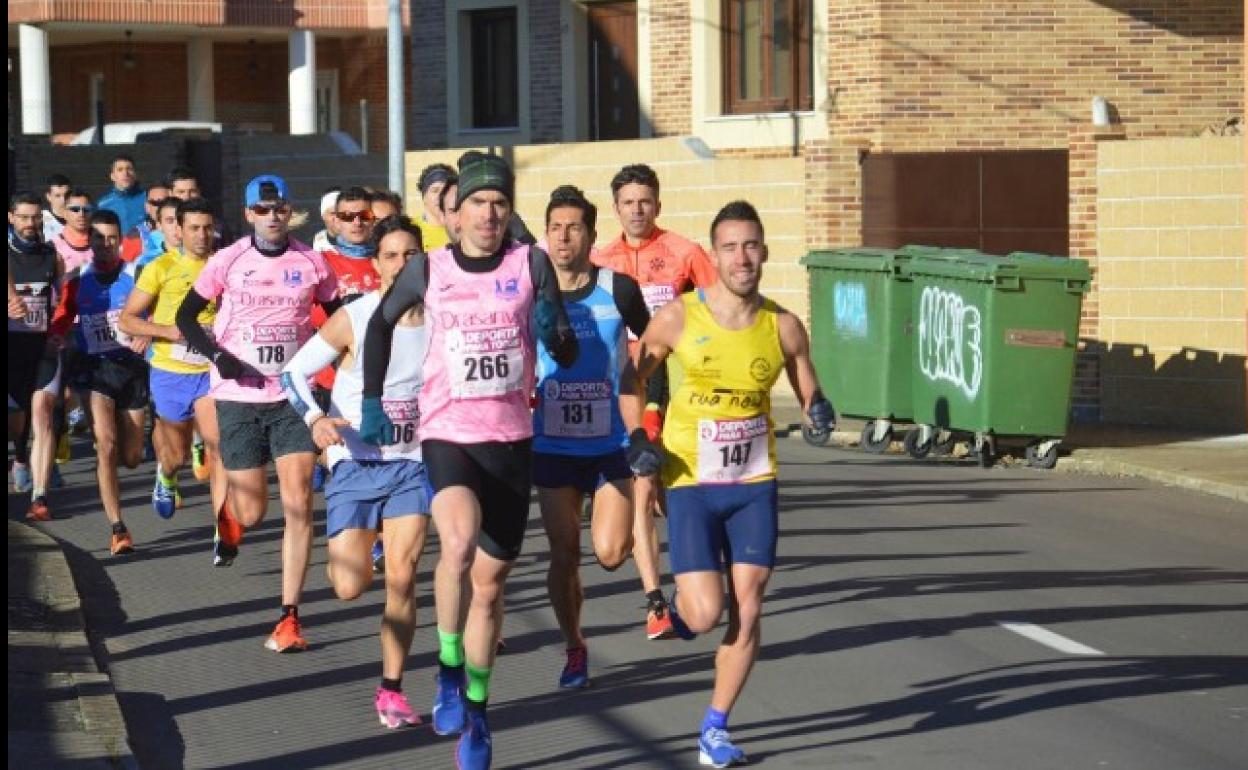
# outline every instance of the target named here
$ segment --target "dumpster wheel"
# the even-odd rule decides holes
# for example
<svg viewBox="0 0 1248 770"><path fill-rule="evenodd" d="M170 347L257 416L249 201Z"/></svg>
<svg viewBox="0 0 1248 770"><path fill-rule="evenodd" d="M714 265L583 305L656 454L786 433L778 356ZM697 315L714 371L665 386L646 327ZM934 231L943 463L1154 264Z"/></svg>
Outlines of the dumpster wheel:
<svg viewBox="0 0 1248 770"><path fill-rule="evenodd" d="M903 441L904 448L911 457L917 459L923 459L928 455L932 448L932 441L930 437L924 442L923 435L924 431L922 426L915 426L906 432Z"/></svg>
<svg viewBox="0 0 1248 770"><path fill-rule="evenodd" d="M996 460L996 445L995 438L990 434L979 434L977 433L975 437L975 452L979 467L986 469L994 467Z"/></svg>
<svg viewBox="0 0 1248 770"><path fill-rule="evenodd" d="M817 431L805 424L801 425L801 433L804 440L809 444L813 446L823 446L827 444L831 437L832 430Z"/></svg>
<svg viewBox="0 0 1248 770"><path fill-rule="evenodd" d="M931 453L936 456L947 456L951 455L957 443L956 435L951 431L938 429L936 436L932 439Z"/></svg>
<svg viewBox="0 0 1248 770"><path fill-rule="evenodd" d="M1036 439L1028 444L1025 451L1027 466L1047 470L1055 467L1058 457L1058 449L1061 441L1053 440Z"/></svg>
<svg viewBox="0 0 1248 770"><path fill-rule="evenodd" d="M884 454L892 443L892 427L887 421L883 437L876 441L877 421L867 421L862 431L860 438L860 445L863 451L872 454Z"/></svg>

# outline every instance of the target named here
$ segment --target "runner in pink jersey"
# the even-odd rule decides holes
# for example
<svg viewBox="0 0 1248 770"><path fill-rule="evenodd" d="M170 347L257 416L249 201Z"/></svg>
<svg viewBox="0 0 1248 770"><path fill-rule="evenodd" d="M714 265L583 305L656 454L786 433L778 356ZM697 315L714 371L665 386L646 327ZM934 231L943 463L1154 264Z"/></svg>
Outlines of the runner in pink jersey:
<svg viewBox="0 0 1248 770"><path fill-rule="evenodd" d="M63 261L66 276L71 276L92 260L89 220L95 209L90 193L80 188L73 188L66 196L66 227L50 241Z"/></svg>
<svg viewBox="0 0 1248 770"><path fill-rule="evenodd" d="M231 511L245 529L257 525L266 514L268 491L265 466L272 457L278 474L285 523L282 552L282 616L265 646L276 652L306 649L297 610L310 558L313 537L311 480L316 449L308 428L288 401L280 381L281 370L313 332L310 309L319 302L330 315L337 309L336 279L321 255L288 235L291 209L285 181L265 174L247 184L245 216L256 232L211 257L177 312L177 325L188 342L213 362L211 394L216 401L222 462L227 472ZM214 299L219 303L211 337L197 322L198 314Z"/></svg>
<svg viewBox="0 0 1248 770"><path fill-rule="evenodd" d="M423 301L430 337L423 369L421 433L423 457L435 494L431 508L442 546L435 581L440 669L432 715L437 734L464 733L457 750L457 767L466 770L489 768L492 749L485 709L503 615L503 586L521 547L529 513L532 425L529 403L536 360L535 338L540 338L556 360L569 365L577 358L577 342L563 306L558 282L546 253L509 238L506 226L512 212L514 176L502 158L477 154L461 161L457 202L462 224L461 243L409 262L371 319L365 341L361 437L377 445L393 437L379 397L388 365L394 324L405 310Z"/></svg>

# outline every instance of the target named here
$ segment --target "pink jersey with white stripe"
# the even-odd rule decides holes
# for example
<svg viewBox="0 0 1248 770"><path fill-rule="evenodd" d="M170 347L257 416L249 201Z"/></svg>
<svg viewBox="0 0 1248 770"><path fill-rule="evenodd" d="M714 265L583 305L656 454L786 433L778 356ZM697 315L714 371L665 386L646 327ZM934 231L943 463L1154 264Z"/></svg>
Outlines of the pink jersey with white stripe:
<svg viewBox="0 0 1248 770"><path fill-rule="evenodd" d="M516 441L533 436L529 397L534 385L535 350L531 321L534 293L527 245L516 245L506 252L497 268L487 273L472 273L461 270L449 248L438 249L429 254L429 276L425 299L425 319L430 331L421 398L421 439L441 439L462 444L495 441Z"/></svg>
<svg viewBox="0 0 1248 770"><path fill-rule="evenodd" d="M214 366L212 373L212 397L221 400L251 403L271 403L287 400L279 379L283 367L314 332L311 317L312 303L331 301L336 293L336 279L322 255L292 238L285 253L274 257L264 255L255 248L251 238L247 237L216 253L205 265L194 285L194 290L206 299L219 299L213 334L218 344L260 375L231 380L222 379Z"/></svg>

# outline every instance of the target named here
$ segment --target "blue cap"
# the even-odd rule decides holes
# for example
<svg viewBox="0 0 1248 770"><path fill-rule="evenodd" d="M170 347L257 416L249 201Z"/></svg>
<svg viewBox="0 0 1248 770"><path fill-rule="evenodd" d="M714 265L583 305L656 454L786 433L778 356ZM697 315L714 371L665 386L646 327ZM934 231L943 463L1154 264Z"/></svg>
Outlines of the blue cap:
<svg viewBox="0 0 1248 770"><path fill-rule="evenodd" d="M245 189L245 206L249 207L261 201L278 200L286 203L289 199L288 189L284 180L278 176L265 174L258 176L249 181Z"/></svg>

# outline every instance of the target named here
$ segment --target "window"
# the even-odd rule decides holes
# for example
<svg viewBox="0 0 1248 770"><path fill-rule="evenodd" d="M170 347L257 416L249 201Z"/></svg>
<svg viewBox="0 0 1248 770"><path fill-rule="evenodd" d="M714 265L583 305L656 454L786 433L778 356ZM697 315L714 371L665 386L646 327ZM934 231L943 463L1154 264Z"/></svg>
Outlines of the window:
<svg viewBox="0 0 1248 770"><path fill-rule="evenodd" d="M519 126L517 23L517 12L515 7L470 11L470 27L472 128L514 128Z"/></svg>
<svg viewBox="0 0 1248 770"><path fill-rule="evenodd" d="M724 104L726 113L736 114L762 113L813 109L811 53L812 0L724 0Z"/></svg>

